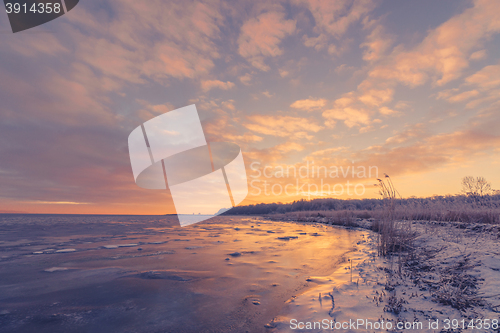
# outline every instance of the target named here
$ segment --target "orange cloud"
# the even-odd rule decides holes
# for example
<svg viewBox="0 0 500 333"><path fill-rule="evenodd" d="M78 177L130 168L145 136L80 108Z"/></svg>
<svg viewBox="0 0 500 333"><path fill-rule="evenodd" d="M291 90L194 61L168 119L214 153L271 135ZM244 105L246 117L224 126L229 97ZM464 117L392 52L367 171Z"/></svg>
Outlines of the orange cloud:
<svg viewBox="0 0 500 333"><path fill-rule="evenodd" d="M327 120L325 122L328 127L334 127L337 121L342 121L347 127L351 128L357 126L365 126L360 129L361 133L368 131L372 128L367 126L371 124L372 110L365 108L363 104L359 103L360 99L364 104L372 106L380 104L389 100L392 96L392 90L371 90L361 97L356 97L356 93L352 92L346 94L334 101L334 107L322 113L323 117ZM374 96L379 92L380 96Z"/></svg>
<svg viewBox="0 0 500 333"><path fill-rule="evenodd" d="M311 139L312 137L307 133L320 131L323 127L319 126L313 121L306 119L297 117L285 116L256 115L248 117L249 123L244 123L243 126L255 132L267 135L282 137L293 136Z"/></svg>
<svg viewBox="0 0 500 333"><path fill-rule="evenodd" d="M326 125L333 128L338 120L343 121L346 126L350 128L355 127L353 126L368 125L370 122L370 112L365 109L359 109L351 107L346 107L342 108L339 108L327 110L323 113L323 117L326 118Z"/></svg>
<svg viewBox="0 0 500 333"><path fill-rule="evenodd" d="M365 104L369 106L375 106L377 107L392 101L394 93L394 89L389 89L381 90L371 89L369 90L359 97L359 100Z"/></svg>
<svg viewBox="0 0 500 333"><path fill-rule="evenodd" d="M222 18L219 7L216 3L209 5L199 2L187 4L165 3L159 0L151 0L147 7L130 0L125 0L117 4L112 4L113 16L97 20L83 8L79 9L79 14L69 17L73 25L69 30L77 46L76 59L88 64L104 75L114 80L136 83L143 83L145 77L162 82L169 78L192 78L207 74L214 66L213 60L220 57L214 42L220 35L219 24ZM90 32L85 34L81 31Z"/></svg>
<svg viewBox="0 0 500 333"><path fill-rule="evenodd" d="M307 111L311 111L318 110L322 108L326 105L327 101L324 99L315 99L309 98L311 99L298 100L291 104L290 106L293 108L299 109Z"/></svg>
<svg viewBox="0 0 500 333"><path fill-rule="evenodd" d="M284 13L274 11L262 14L245 22L241 28L241 32L238 41L238 51L241 56L245 58L255 67L265 71L270 69L264 62L264 57L275 57L283 54L283 49L280 48L279 45L284 37L293 33L296 27L296 22L293 20L285 20Z"/></svg>
<svg viewBox="0 0 500 333"><path fill-rule="evenodd" d="M359 1L347 0L332 1L328 0L295 0L296 3L305 5L310 11L315 19L316 25L315 29L329 34L338 38L345 34L348 27L359 20L374 9L374 2L370 0L363 0Z"/></svg>
<svg viewBox="0 0 500 333"><path fill-rule="evenodd" d="M367 37L365 42L359 46L364 49L363 56L363 60L370 62L374 62L380 60L386 53L389 49L393 42L392 38L386 34L383 26L376 21L370 21L365 18L364 23L366 29L371 29L371 33Z"/></svg>
<svg viewBox="0 0 500 333"><path fill-rule="evenodd" d="M400 115L401 113L400 111L394 110L389 108L385 106L379 108L379 112L383 115L388 116L396 115Z"/></svg>
<svg viewBox="0 0 500 333"><path fill-rule="evenodd" d="M365 164L376 165L381 170L392 175L397 175L427 172L440 166L447 165L459 165L479 156L488 150L497 148L500 144L500 136L488 133L489 131L482 130L478 127L473 129L462 130L425 137L426 132L422 126L416 126L393 137L388 139L386 144L382 146L378 146L353 154L353 157ZM412 145L391 147L395 143L405 143L411 139L418 139Z"/></svg>
<svg viewBox="0 0 500 333"><path fill-rule="evenodd" d="M370 72L371 77L398 81L409 86L417 86L425 83L430 77L435 85L441 86L461 76L463 71L469 65L468 60L472 52L480 43L494 34L500 32L500 3L494 1L476 0L472 8L468 8L460 14L453 17L438 27L430 31L426 38L417 46L413 50L405 51L402 46L395 48L391 55L385 60L383 65L379 65Z"/></svg>
<svg viewBox="0 0 500 333"><path fill-rule="evenodd" d="M312 47L317 51L319 51L326 47L328 41L328 37L324 34L320 34L319 36L315 37L309 37L306 35L303 36L304 44L307 47Z"/></svg>
<svg viewBox="0 0 500 333"><path fill-rule="evenodd" d="M472 90L454 94L459 90L457 89L449 89L451 90L446 90L438 93L437 99L446 99L448 102L453 103L462 102L473 97L476 97L480 93L476 90Z"/></svg>
<svg viewBox="0 0 500 333"><path fill-rule="evenodd" d="M473 52L469 58L471 60L480 60L486 58L487 54L486 49L485 51L484 49L479 51Z"/></svg>
<svg viewBox="0 0 500 333"><path fill-rule="evenodd" d="M67 53L69 52L68 48L63 45L60 40L57 39L55 35L48 33L43 35L43 38L36 34L28 34L23 34L23 38L5 38L2 42L3 47L8 48L8 47L22 55L30 58L42 55L50 55L54 56L63 53Z"/></svg>
<svg viewBox="0 0 500 333"><path fill-rule="evenodd" d="M234 87L236 85L235 84L229 81L225 82L218 80L206 80L201 82L201 87L204 92L207 92L212 89L216 88L224 90L228 90Z"/></svg>
<svg viewBox="0 0 500 333"><path fill-rule="evenodd" d="M250 73L246 73L245 75L239 77L240 82L241 82L246 85L250 85L250 83L252 79L252 75Z"/></svg>
<svg viewBox="0 0 500 333"><path fill-rule="evenodd" d="M483 90L488 90L500 86L500 65L491 65L483 68L474 74L466 78L465 80L467 84L479 86L478 87Z"/></svg>
<svg viewBox="0 0 500 333"><path fill-rule="evenodd" d="M145 100L137 99L136 101L145 107L137 112L140 119L144 122L155 117L159 115L175 109L175 108L172 104L168 103L156 105L153 105L146 101Z"/></svg>
<svg viewBox="0 0 500 333"><path fill-rule="evenodd" d="M425 125L420 123L412 126L409 128L405 130L400 132L394 136L390 137L386 140L386 144L400 144L405 143L411 140L417 138L421 138L428 133L424 126Z"/></svg>
<svg viewBox="0 0 500 333"><path fill-rule="evenodd" d="M301 151L305 149L306 148L302 145L298 143L294 142L287 142L276 146L275 149L281 152L282 153L287 153L291 151Z"/></svg>
<svg viewBox="0 0 500 333"><path fill-rule="evenodd" d="M344 147L338 147L325 149L316 151L311 153L310 155L313 156L330 156L334 153L336 153L341 151L345 151L350 147L346 147L342 146Z"/></svg>

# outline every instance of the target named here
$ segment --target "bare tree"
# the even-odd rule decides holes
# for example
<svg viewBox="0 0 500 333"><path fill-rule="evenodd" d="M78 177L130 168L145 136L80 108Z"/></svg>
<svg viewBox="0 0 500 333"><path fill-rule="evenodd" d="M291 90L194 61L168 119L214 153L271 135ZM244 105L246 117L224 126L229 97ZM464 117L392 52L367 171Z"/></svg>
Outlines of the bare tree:
<svg viewBox="0 0 500 333"><path fill-rule="evenodd" d="M462 189L461 191L468 196L475 196L475 184L474 186L475 180L473 176L466 176L462 178Z"/></svg>
<svg viewBox="0 0 500 333"><path fill-rule="evenodd" d="M484 197L482 196L487 195L491 193L492 192L491 183L487 182L485 178L483 177L477 177L476 180L476 188L479 196Z"/></svg>
<svg viewBox="0 0 500 333"><path fill-rule="evenodd" d="M462 192L468 196L473 197L483 197L488 194L492 193L491 184L483 177L478 177L474 178L473 176L467 176L462 179Z"/></svg>

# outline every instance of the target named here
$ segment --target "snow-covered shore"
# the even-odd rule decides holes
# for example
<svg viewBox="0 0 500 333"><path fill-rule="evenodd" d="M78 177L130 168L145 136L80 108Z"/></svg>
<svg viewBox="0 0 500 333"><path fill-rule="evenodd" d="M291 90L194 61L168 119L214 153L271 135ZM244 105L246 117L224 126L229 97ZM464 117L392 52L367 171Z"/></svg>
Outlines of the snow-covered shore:
<svg viewBox="0 0 500 333"><path fill-rule="evenodd" d="M500 245L498 241L500 226L494 225L412 221L411 228L417 234L413 244L414 250L411 256L407 256L400 273L398 256L381 258L377 256L377 234L367 229L371 222L364 220L357 223L365 228L363 241L359 242L356 251L348 254L343 263L332 275L325 277L310 277L310 281L317 282L317 286L289 300L279 315L267 325L269 332L294 332L299 331L318 332L337 331L348 332L407 331L430 332L458 332L465 331L488 332L500 332L498 323L500 304Z"/></svg>

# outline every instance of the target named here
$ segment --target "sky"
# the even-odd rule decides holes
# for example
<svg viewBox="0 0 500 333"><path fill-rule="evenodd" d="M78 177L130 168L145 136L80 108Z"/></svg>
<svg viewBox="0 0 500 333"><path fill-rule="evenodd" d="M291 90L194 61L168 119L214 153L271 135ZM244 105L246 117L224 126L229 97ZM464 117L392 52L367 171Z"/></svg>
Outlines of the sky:
<svg viewBox="0 0 500 333"><path fill-rule="evenodd" d="M108 214L162 214L175 212L169 191L141 189L134 183L126 139L132 130L144 122L166 112L195 103L207 142L228 141L240 145L247 170L249 193L243 204L318 198L379 198L377 179L388 173L402 197L459 194L462 176L484 176L495 189L500 189L500 1L295 0L287 1L178 1L84 0L64 16L42 25L13 35L5 11L0 12L0 212Z"/></svg>

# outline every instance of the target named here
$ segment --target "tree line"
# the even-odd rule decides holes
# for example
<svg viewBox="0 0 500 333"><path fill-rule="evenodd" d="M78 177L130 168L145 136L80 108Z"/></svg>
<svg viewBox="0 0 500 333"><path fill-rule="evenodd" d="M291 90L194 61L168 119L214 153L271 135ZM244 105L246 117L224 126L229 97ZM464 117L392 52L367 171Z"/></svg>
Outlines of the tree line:
<svg viewBox="0 0 500 333"><path fill-rule="evenodd" d="M234 207L223 214L225 215L246 215L281 214L290 212L305 211L324 211L361 210L372 211L384 209L387 199L388 198L382 197L381 198L365 199L351 199L321 198L309 200L302 199L288 203L263 203L252 205ZM466 206L477 208L500 208L500 191L496 191L491 188L491 184L482 177L477 177L467 176L462 179L462 187L461 194L454 195L436 196L425 198L409 197L411 198L393 198L395 204L399 206L418 207L422 208L439 206L440 203L443 208Z"/></svg>

